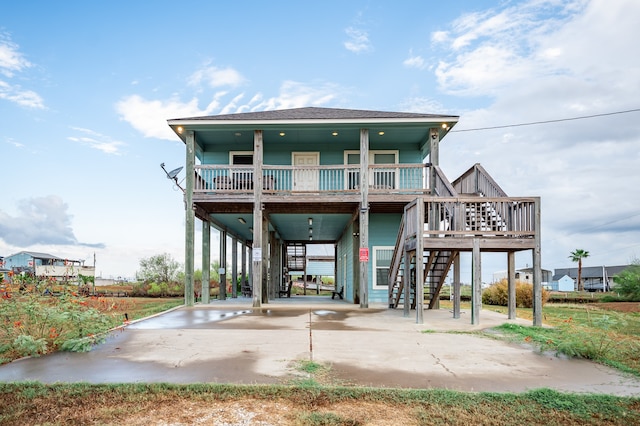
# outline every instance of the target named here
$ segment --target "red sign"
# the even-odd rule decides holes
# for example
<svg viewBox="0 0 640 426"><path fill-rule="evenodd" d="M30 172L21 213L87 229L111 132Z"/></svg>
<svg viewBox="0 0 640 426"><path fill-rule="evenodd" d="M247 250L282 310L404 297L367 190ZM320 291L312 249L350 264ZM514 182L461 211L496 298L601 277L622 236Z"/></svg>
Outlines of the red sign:
<svg viewBox="0 0 640 426"><path fill-rule="evenodd" d="M363 247L359 249L359 258L360 262L368 262L369 260L369 249L365 247Z"/></svg>

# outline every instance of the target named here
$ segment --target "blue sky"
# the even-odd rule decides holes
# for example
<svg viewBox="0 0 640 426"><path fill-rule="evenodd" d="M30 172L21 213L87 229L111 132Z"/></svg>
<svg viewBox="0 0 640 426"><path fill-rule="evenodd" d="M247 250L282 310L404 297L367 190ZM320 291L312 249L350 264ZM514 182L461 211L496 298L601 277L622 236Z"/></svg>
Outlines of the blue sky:
<svg viewBox="0 0 640 426"><path fill-rule="evenodd" d="M510 196L542 196L542 262L545 269L575 266L567 258L577 247L591 252L585 266L626 264L640 254L640 111L544 124L471 131L466 130L622 112L640 109L640 56L636 54L640 30L640 3L634 0L426 1L224 2L188 1L154 1L64 2L30 1L11 2L0 7L0 154L3 176L0 203L0 256L28 249L91 262L95 251L99 275L133 277L142 258L165 252L184 261L184 214L182 196L165 177L159 166L163 161L169 169L184 165L184 146L165 124L170 118L310 106L452 114L461 116L460 122L443 141L440 155L443 170L451 180L479 161ZM493 271L504 267L504 259L483 258L483 279L489 280ZM517 257L517 267L531 266L528 252Z"/></svg>

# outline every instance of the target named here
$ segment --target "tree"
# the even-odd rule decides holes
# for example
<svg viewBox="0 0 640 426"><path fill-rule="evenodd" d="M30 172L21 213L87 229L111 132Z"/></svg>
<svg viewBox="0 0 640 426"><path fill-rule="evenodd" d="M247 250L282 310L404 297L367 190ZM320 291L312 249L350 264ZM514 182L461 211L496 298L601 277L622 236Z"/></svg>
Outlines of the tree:
<svg viewBox="0 0 640 426"><path fill-rule="evenodd" d="M589 257L589 252L582 249L577 249L571 253L569 257L573 262L578 262L578 271L577 275L578 291L583 291L582 274L582 259Z"/></svg>
<svg viewBox="0 0 640 426"><path fill-rule="evenodd" d="M614 277L616 284L616 291L621 295L627 297L633 301L637 301L640 300L640 260L638 258L632 262L632 265L625 269Z"/></svg>
<svg viewBox="0 0 640 426"><path fill-rule="evenodd" d="M137 280L147 281L151 281L159 283L163 282L168 283L175 280L176 277L180 268L180 264L172 258L171 254L165 253L158 255L152 256L149 258L144 258L140 260L140 270L136 274Z"/></svg>

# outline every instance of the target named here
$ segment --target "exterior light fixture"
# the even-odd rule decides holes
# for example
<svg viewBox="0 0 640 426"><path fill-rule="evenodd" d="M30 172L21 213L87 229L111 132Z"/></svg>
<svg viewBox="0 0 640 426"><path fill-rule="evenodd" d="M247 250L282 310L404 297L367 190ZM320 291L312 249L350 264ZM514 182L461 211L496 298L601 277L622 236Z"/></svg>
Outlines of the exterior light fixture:
<svg viewBox="0 0 640 426"><path fill-rule="evenodd" d="M309 240L312 241L313 239L312 235L311 237L310 235Z"/></svg>
<svg viewBox="0 0 640 426"><path fill-rule="evenodd" d="M283 137L287 134L286 133L282 131L282 132L279 133L280 136Z"/></svg>
<svg viewBox="0 0 640 426"><path fill-rule="evenodd" d="M384 131L380 131L377 133L381 136L382 136L386 133Z"/></svg>
<svg viewBox="0 0 640 426"><path fill-rule="evenodd" d="M184 130L182 126L178 126L176 130L177 130L177 132L181 134L183 131Z"/></svg>
<svg viewBox="0 0 640 426"><path fill-rule="evenodd" d="M309 226L312 226L313 224L313 220L312 218L308 218L308 222Z"/></svg>
<svg viewBox="0 0 640 426"><path fill-rule="evenodd" d="M309 228L309 234L312 234L313 233L313 229L311 228Z"/></svg>
<svg viewBox="0 0 640 426"><path fill-rule="evenodd" d="M447 123L443 123L441 127L446 130L448 130L449 127Z"/></svg>
<svg viewBox="0 0 640 426"><path fill-rule="evenodd" d="M337 131L333 131L332 134L332 136L338 136L338 132Z"/></svg>
<svg viewBox="0 0 640 426"><path fill-rule="evenodd" d="M240 217L238 217L238 221L242 224L246 224L246 220L244 218Z"/></svg>

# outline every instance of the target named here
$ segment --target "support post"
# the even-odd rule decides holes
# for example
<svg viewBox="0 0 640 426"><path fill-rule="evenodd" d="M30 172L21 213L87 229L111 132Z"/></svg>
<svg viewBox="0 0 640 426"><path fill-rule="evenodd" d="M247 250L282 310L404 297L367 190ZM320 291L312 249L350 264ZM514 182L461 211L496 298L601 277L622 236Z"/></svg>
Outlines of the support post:
<svg viewBox="0 0 640 426"><path fill-rule="evenodd" d="M516 319L516 293L515 270L515 252L511 251L507 253L507 270L508 292L508 319Z"/></svg>
<svg viewBox="0 0 640 426"><path fill-rule="evenodd" d="M408 230L407 217L406 209L403 218L404 222L402 248L404 257L403 288L403 301L403 316L408 318L410 314L411 302L411 252L406 249L406 243Z"/></svg>
<svg viewBox="0 0 640 426"><path fill-rule="evenodd" d="M210 304L210 288L209 290L210 282L210 240L211 228L209 220L202 220L202 272L201 295L201 304Z"/></svg>
<svg viewBox="0 0 640 426"><path fill-rule="evenodd" d="M195 214L193 203L194 180L195 166L195 133L192 131L188 131L186 137L186 158L185 201L185 306L194 306L194 248Z"/></svg>
<svg viewBox="0 0 640 426"><path fill-rule="evenodd" d="M241 243L241 251L242 249L241 256L242 261L241 272L241 282L244 284L245 281L247 281L247 251L248 247L247 247L245 242L243 240Z"/></svg>
<svg viewBox="0 0 640 426"><path fill-rule="evenodd" d="M474 238L473 241L472 264L472 313L471 324L475 325L479 325L479 315L481 307L481 294L482 290L481 286L482 282L481 275L481 260L480 243L478 238Z"/></svg>
<svg viewBox="0 0 640 426"><path fill-rule="evenodd" d="M542 279L541 256L541 210L540 199L538 196L535 201L534 209L535 247L532 254L533 268L533 326L542 326Z"/></svg>
<svg viewBox="0 0 640 426"><path fill-rule="evenodd" d="M219 262L220 268L219 280L220 278L219 289L219 300L226 300L226 288L227 266L226 262L227 254L227 234L226 230L220 230L220 258Z"/></svg>
<svg viewBox="0 0 640 426"><path fill-rule="evenodd" d="M369 230L369 210L368 201L369 179L368 175L369 169L369 129L360 129L360 186L361 194L360 219L360 248L364 248L369 249L368 228ZM369 267L370 263L365 261L360 261L360 280L359 284L360 304L360 308L368 308L368 295Z"/></svg>
<svg viewBox="0 0 640 426"><path fill-rule="evenodd" d="M263 215L262 218L262 225L261 227L262 233L262 289L261 293L262 299L262 303L269 303L269 296L268 269L270 256L269 253L269 228L267 216Z"/></svg>
<svg viewBox="0 0 640 426"><path fill-rule="evenodd" d="M416 287L415 291L416 303L416 324L423 324L424 320L423 316L424 312L424 236L425 208L425 202L420 198L416 204L416 248L415 275Z"/></svg>
<svg viewBox="0 0 640 426"><path fill-rule="evenodd" d="M452 297L453 301L453 319L460 319L461 297L461 285L460 262L460 252L458 252L454 260L453 271Z"/></svg>
<svg viewBox="0 0 640 426"><path fill-rule="evenodd" d="M232 237L232 285L231 298L237 298L238 278L238 241L236 237Z"/></svg>
<svg viewBox="0 0 640 426"><path fill-rule="evenodd" d="M262 192L261 183L262 165L263 133L262 130L254 130L254 180L259 178L259 183L255 181L254 186L253 232L252 259L251 277L252 279L253 307L261 307L262 297L262 263L263 255L262 251L263 247L262 241L263 235L262 229L263 223L262 200L261 202Z"/></svg>

